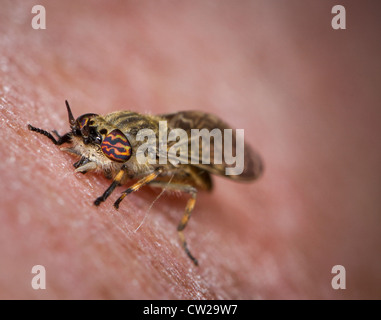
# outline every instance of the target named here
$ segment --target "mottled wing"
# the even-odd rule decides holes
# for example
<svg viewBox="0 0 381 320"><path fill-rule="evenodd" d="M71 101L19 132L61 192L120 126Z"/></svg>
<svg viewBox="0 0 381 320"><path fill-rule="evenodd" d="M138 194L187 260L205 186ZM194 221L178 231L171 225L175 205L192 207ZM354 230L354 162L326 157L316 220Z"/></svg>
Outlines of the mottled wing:
<svg viewBox="0 0 381 320"><path fill-rule="evenodd" d="M186 159L190 164L193 158L193 165L214 174L224 176L234 180L252 180L258 178L261 174L263 170L262 161L258 154L253 151L245 142L244 147L244 162L242 174L236 175L226 175L226 168L235 167L236 164L228 164L225 162L224 151L224 129L231 129L227 124L217 117L213 115L199 111L183 111L175 113L160 115L160 116L168 121L168 130L179 128L184 129L187 133L189 138L187 142L188 144L188 158ZM204 128L211 132L214 129L220 129L222 139L222 143L215 144L213 138L210 139L210 152L208 158L210 155L210 164L202 164L202 141L199 137L199 153L197 156L191 147L192 143L191 129L204 129ZM236 134L235 130L232 130L232 155L236 156ZM217 157L217 161L215 161L215 153L219 153ZM222 158L222 163L218 160Z"/></svg>

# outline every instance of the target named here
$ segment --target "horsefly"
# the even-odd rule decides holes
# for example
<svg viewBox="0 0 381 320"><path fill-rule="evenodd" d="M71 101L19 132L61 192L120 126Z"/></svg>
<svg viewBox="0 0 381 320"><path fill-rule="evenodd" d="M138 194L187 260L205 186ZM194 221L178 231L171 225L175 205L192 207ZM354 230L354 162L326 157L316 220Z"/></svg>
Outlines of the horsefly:
<svg viewBox="0 0 381 320"><path fill-rule="evenodd" d="M93 202L97 207L108 198L117 186L126 184L130 180L138 180L127 188L114 203L116 210L127 195L138 190L144 185L188 193L190 197L177 229L181 245L194 264L198 266L198 261L190 252L183 232L188 222L196 202L196 195L199 190L210 191L212 187L211 174L219 175L235 181L249 181L257 179L263 172L262 158L243 142L243 130L233 130L223 121L214 115L198 111L182 111L170 114L152 115L142 114L130 111L120 111L102 115L87 113L75 119L67 102L65 100L69 119L70 131L60 136L56 130L51 132L28 125L29 130L45 135L56 145L69 144L69 147L61 149L79 158L74 164L76 172L102 171L112 182L102 195Z"/></svg>

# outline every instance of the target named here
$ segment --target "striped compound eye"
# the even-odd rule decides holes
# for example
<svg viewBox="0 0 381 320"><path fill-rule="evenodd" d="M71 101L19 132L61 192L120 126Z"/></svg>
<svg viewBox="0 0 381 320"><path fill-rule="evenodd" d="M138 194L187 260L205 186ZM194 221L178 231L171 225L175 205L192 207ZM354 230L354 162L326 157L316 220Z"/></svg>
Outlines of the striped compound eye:
<svg viewBox="0 0 381 320"><path fill-rule="evenodd" d="M91 118L98 116L97 114L89 113L81 116L76 120L78 124L80 130L86 126Z"/></svg>
<svg viewBox="0 0 381 320"><path fill-rule="evenodd" d="M120 162L124 162L128 160L131 156L131 146L128 140L124 134L118 129L115 129L106 136L101 144L101 148L103 153L110 159L114 161Z"/></svg>

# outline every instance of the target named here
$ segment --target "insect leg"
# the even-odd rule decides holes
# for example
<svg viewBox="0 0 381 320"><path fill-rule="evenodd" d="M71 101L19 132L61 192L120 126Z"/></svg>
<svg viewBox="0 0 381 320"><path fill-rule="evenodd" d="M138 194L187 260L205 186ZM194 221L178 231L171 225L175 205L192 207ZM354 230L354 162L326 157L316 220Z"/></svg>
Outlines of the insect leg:
<svg viewBox="0 0 381 320"><path fill-rule="evenodd" d="M103 195L97 198L94 202L94 203L96 206L100 205L100 203L105 201L114 190L119 184L123 178L123 177L125 173L125 166L123 165L120 170L115 177L113 181L103 194Z"/></svg>
<svg viewBox="0 0 381 320"><path fill-rule="evenodd" d="M193 256L188 248L183 231L185 228L191 216L194 207L196 202L197 189L194 187L189 185L185 185L174 183L170 183L159 181L157 182L155 181L150 183L150 186L164 188L183 192L188 193L192 196L188 201L183 215L177 228L178 233L181 244L184 250L188 256L197 267L198 263L197 259Z"/></svg>
<svg viewBox="0 0 381 320"><path fill-rule="evenodd" d="M96 163L90 161L90 162L87 163L79 167L75 170L75 172L79 172L83 174L87 173L89 171L96 170L97 168L97 167Z"/></svg>
<svg viewBox="0 0 381 320"><path fill-rule="evenodd" d="M141 179L123 192L119 198L115 201L114 206L117 210L119 207L119 205L124 198L129 194L138 190L143 186L157 178L158 174L159 176L162 171L161 167L159 168L154 171L145 177Z"/></svg>
<svg viewBox="0 0 381 320"><path fill-rule="evenodd" d="M81 159L73 164L74 168L76 168L76 169L90 162L90 160L86 157L82 156Z"/></svg>
<svg viewBox="0 0 381 320"><path fill-rule="evenodd" d="M33 131L41 134L45 136L51 140L55 145L60 145L71 140L71 137L72 133L70 132L67 133L62 136L61 136L56 132L58 131L52 131L57 135L58 139L58 140L55 139L53 135L49 132L45 130L38 128L31 126L33 125L28 124L28 129L31 131Z"/></svg>

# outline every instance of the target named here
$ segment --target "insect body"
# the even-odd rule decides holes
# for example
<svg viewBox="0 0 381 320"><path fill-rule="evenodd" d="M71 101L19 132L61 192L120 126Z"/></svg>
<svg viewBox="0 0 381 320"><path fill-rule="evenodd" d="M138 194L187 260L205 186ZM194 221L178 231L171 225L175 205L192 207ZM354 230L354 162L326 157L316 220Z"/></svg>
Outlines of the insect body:
<svg viewBox="0 0 381 320"><path fill-rule="evenodd" d="M259 156L244 144L244 159L242 171L239 175L226 175L226 170L230 165L223 161L218 163L215 156L223 153L226 144L216 147L217 138L211 139L209 154L200 146L195 149L191 137L192 129L215 129L224 130L230 128L217 117L213 115L197 111L186 111L161 115L145 115L128 111L121 111L108 114L103 116L91 113L82 115L76 119L73 117L69 104L66 100L66 103L71 131L61 136L54 130L55 138L50 132L28 125L29 130L45 135L56 145L67 143L71 145L61 149L76 156L80 159L74 163L75 171L83 173L91 171L99 171L113 181L103 194L94 201L95 206L99 205L107 199L117 186L126 184L131 179L138 180L125 190L115 202L114 206L117 210L121 202L129 194L138 190L144 185L183 192L190 194L183 216L177 228L181 244L187 254L194 264L199 264L189 250L183 232L188 222L194 207L198 190L204 190L208 191L212 189L211 173L224 176L235 181L253 180L259 177L263 171L262 162ZM161 130L160 125L164 120L168 129L181 129L188 137L182 145L176 140L170 141L163 149L160 140ZM138 137L143 130L149 130L157 141L153 149L140 151L147 141ZM167 151L176 144L186 148L179 152L171 153ZM237 152L235 141L233 136L232 150ZM146 154L150 152L150 157L138 158L142 153ZM209 161L193 161L207 157ZM168 161L160 161L163 154ZM171 140L165 135L165 142ZM171 161L175 157L177 161Z"/></svg>

